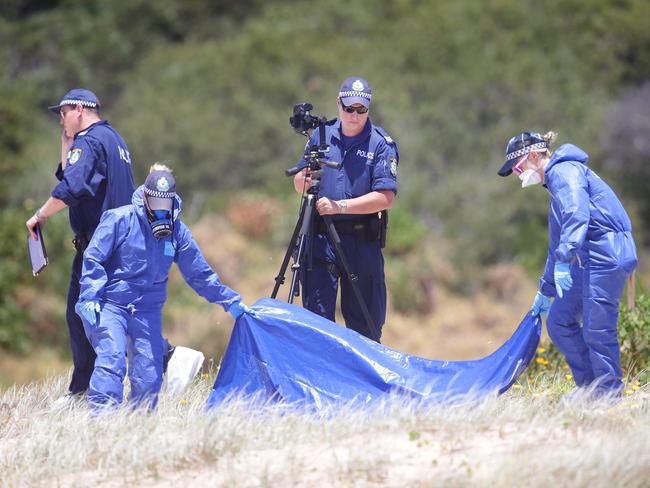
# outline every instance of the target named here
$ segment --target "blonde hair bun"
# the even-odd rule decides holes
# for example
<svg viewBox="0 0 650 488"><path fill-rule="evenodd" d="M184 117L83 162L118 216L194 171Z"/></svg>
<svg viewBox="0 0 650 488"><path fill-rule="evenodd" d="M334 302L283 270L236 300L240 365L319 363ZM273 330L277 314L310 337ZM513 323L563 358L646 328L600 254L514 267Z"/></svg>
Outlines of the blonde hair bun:
<svg viewBox="0 0 650 488"><path fill-rule="evenodd" d="M550 149L550 147L557 137L557 133L553 131L547 131L543 136L543 138L548 148L549 147Z"/></svg>

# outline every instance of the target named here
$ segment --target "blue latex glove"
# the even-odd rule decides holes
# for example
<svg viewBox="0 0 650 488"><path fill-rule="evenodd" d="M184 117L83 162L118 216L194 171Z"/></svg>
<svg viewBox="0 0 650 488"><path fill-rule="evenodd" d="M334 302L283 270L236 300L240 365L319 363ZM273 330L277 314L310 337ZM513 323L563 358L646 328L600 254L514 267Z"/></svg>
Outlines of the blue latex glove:
<svg viewBox="0 0 650 488"><path fill-rule="evenodd" d="M250 312L250 308L244 304L238 301L238 302L233 303L228 310L228 311L232 316L234 320L235 320L245 313L249 313Z"/></svg>
<svg viewBox="0 0 650 488"><path fill-rule="evenodd" d="M530 310L533 316L543 315L546 314L550 307L551 301L550 303L550 298L544 295L539 291L536 294L533 304Z"/></svg>
<svg viewBox="0 0 650 488"><path fill-rule="evenodd" d="M558 297L563 298L563 292L567 291L571 288L573 283L570 271L570 263L556 262L554 268L554 278L556 289Z"/></svg>
<svg viewBox="0 0 650 488"><path fill-rule="evenodd" d="M81 301L76 304L76 311L79 316L87 321L89 325L94 326L97 321L97 314L100 310L100 305L98 301L90 300Z"/></svg>

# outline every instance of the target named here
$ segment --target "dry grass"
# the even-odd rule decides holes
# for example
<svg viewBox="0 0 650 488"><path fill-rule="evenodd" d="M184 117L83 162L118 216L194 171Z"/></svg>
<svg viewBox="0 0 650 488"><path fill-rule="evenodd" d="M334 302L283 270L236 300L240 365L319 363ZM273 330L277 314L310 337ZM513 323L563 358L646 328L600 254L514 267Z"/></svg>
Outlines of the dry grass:
<svg viewBox="0 0 650 488"><path fill-rule="evenodd" d="M182 399L163 395L158 410L152 414L132 413L125 408L110 416L92 419L84 406L57 413L49 412L50 402L65 390L65 380L60 376L43 383L11 388L0 395L0 477L3 487L48 486L147 486L235 486L540 486L646 487L650 478L650 392L647 385L610 410L583 405L567 410L556 399L566 386L556 379L544 379L471 407L425 409L389 401L380 408L367 412L345 410L317 415L296 413L276 406L263 411L250 411L243 401L204 415L201 411L213 380L204 374Z"/></svg>

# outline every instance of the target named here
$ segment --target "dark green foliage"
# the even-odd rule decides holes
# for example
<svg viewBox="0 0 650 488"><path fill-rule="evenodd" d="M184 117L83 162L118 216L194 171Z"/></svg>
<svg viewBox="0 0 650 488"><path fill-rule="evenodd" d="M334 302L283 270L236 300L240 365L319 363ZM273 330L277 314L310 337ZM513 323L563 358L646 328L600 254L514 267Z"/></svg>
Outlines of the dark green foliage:
<svg viewBox="0 0 650 488"><path fill-rule="evenodd" d="M619 340L621 344L622 360L622 364L627 370L630 375L634 375L643 371L646 381L650 374L650 296L643 294L636 298L636 306L633 310L622 306L619 318Z"/></svg>

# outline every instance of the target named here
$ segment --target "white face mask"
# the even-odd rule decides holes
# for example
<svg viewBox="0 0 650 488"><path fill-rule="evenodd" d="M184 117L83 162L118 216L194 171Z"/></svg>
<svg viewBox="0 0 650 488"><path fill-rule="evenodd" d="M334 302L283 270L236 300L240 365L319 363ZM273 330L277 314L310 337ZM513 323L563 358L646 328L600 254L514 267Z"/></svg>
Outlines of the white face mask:
<svg viewBox="0 0 650 488"><path fill-rule="evenodd" d="M523 189L524 188L538 184L542 183L542 178L540 174L536 171L532 169L527 169L518 176L522 183L521 185Z"/></svg>

